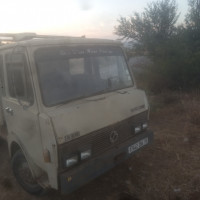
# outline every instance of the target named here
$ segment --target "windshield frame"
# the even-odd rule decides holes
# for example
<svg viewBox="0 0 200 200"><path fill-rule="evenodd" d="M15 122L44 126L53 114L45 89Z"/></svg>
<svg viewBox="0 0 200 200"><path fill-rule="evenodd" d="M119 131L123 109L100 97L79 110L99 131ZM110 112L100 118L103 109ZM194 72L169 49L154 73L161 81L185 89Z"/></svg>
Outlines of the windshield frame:
<svg viewBox="0 0 200 200"><path fill-rule="evenodd" d="M55 45L41 46L35 49L33 53L34 63L35 63L39 86L40 93L43 105L48 108L57 106L69 103L70 102L76 101L78 100L87 98L99 95L106 94L117 91L134 87L135 85L135 81L133 75L133 73L128 64L126 55L123 48L119 45L101 44L80 44L70 45L64 44L66 45ZM39 70L37 64L35 55L38 50L43 49L57 47L81 47L91 47L95 46L106 47L115 47L120 48L121 52L123 57L128 71L131 79L131 85L129 86L125 86L115 89L105 90L99 91L90 95L83 95L79 97L68 100L57 102L59 103L51 104L49 105L45 103L43 91L42 93L41 79L39 77Z"/></svg>

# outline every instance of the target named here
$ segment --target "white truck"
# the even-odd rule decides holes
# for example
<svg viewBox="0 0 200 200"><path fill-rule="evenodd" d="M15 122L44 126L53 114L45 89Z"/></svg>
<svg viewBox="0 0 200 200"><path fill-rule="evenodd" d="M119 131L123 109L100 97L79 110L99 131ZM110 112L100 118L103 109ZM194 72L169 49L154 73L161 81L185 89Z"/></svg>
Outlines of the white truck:
<svg viewBox="0 0 200 200"><path fill-rule="evenodd" d="M145 93L137 88L131 71L128 66L124 52L119 42L101 39L89 39L82 37L64 37L39 35L32 33L25 33L21 34L0 34L2 39L0 49L0 135L7 140L14 175L21 186L29 193L39 195L51 187L64 193L69 193L130 157L140 149L151 143L153 139L153 133L148 128L149 105Z"/></svg>

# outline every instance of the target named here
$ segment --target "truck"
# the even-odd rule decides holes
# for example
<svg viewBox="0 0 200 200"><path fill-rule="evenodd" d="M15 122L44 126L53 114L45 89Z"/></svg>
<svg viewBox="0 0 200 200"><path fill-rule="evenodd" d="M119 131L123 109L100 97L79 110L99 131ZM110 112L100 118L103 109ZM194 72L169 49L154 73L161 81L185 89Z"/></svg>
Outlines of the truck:
<svg viewBox="0 0 200 200"><path fill-rule="evenodd" d="M127 62L126 54L120 42L112 40L62 36L40 35L34 33L2 34L0 50L0 136L7 140L12 169L15 177L24 190L34 195L40 195L51 188L59 191L63 194L70 193L124 161L133 156L136 152L152 143L153 139L153 132L148 128L149 106L145 92L137 88L133 74Z"/></svg>

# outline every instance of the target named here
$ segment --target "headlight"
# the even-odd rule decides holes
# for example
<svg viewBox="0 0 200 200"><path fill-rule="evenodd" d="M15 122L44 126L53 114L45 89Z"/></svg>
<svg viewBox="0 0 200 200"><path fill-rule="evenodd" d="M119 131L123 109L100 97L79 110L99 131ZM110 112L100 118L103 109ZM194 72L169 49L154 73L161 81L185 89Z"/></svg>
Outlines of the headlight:
<svg viewBox="0 0 200 200"><path fill-rule="evenodd" d="M136 134L146 129L147 129L148 125L146 122L140 125L141 126L136 126L134 129L135 134Z"/></svg>
<svg viewBox="0 0 200 200"><path fill-rule="evenodd" d="M143 131L145 129L147 129L148 125L147 123L143 123L142 126Z"/></svg>
<svg viewBox="0 0 200 200"><path fill-rule="evenodd" d="M141 126L137 126L136 128L135 126L135 134L136 134L140 132L141 132Z"/></svg>
<svg viewBox="0 0 200 200"><path fill-rule="evenodd" d="M80 153L82 154L79 156L81 156L81 160L87 159L87 158L91 156L91 150L90 149L88 150Z"/></svg>
<svg viewBox="0 0 200 200"><path fill-rule="evenodd" d="M78 163L78 155L76 156L74 156L66 160L66 166L69 167L74 165Z"/></svg>

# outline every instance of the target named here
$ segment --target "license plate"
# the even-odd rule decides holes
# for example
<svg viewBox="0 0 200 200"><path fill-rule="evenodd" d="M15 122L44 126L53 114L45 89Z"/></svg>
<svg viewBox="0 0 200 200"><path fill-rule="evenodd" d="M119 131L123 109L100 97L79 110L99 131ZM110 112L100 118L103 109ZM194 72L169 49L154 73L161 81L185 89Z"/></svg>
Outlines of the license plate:
<svg viewBox="0 0 200 200"><path fill-rule="evenodd" d="M148 138L145 138L136 143L128 147L128 153L130 154L142 147L147 144L148 144Z"/></svg>

